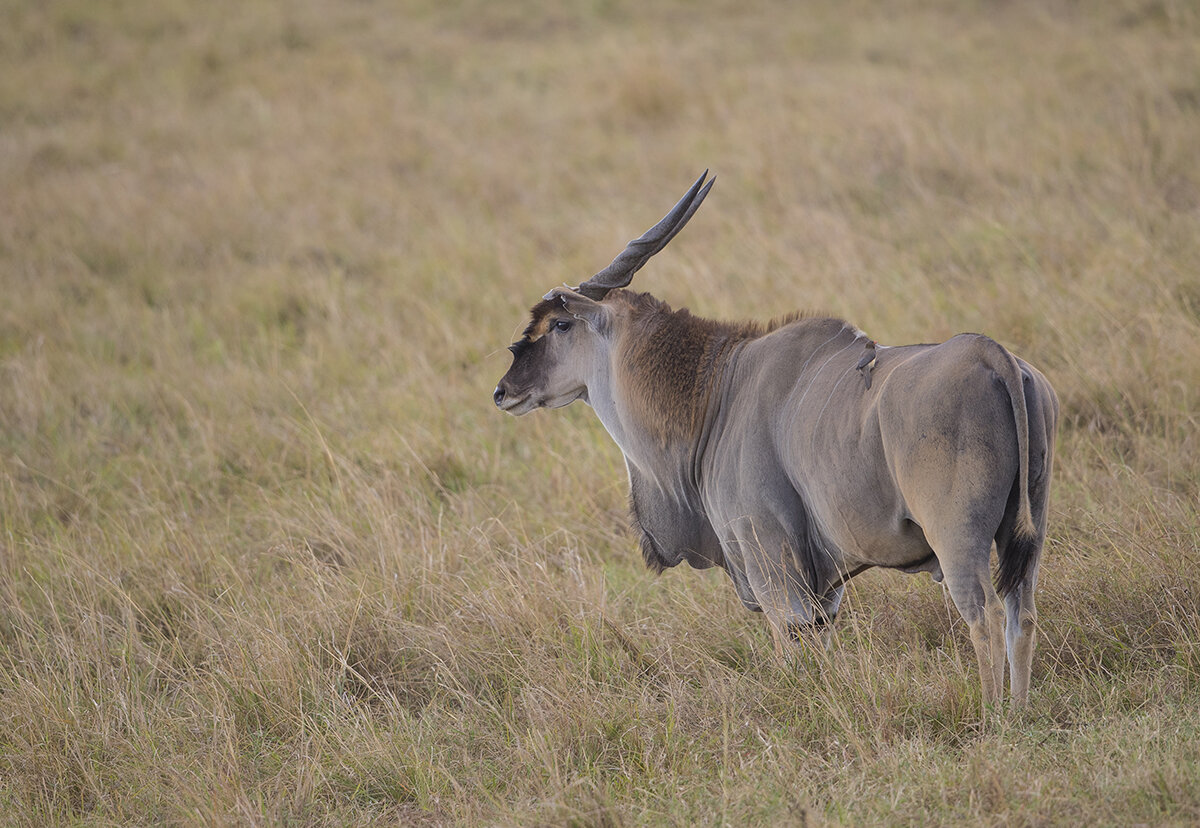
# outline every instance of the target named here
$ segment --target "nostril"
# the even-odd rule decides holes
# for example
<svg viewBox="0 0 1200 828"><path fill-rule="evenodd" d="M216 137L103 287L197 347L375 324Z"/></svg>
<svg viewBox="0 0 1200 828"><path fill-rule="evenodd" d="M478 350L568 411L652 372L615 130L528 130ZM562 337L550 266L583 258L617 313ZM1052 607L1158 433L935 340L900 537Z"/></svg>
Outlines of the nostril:
<svg viewBox="0 0 1200 828"><path fill-rule="evenodd" d="M501 386L497 386L494 392L493 398L496 405L499 406L504 400L506 395L504 390Z"/></svg>

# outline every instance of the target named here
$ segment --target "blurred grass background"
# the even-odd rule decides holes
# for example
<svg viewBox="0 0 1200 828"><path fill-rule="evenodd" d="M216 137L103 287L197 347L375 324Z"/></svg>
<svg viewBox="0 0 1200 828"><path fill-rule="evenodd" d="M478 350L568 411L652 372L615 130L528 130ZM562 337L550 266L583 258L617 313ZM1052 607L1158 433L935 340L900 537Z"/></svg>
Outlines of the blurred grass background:
<svg viewBox="0 0 1200 828"><path fill-rule="evenodd" d="M0 1L0 806L14 823L405 824L1185 824L1200 820L1200 436L1200 6L1183 0L740 3L354 2ZM971 646L944 593L925 579L871 572L853 582L835 654L791 671L774 664L762 621L743 611L720 572L647 574L626 528L622 458L584 406L515 421L495 412L489 397L529 306L552 285L586 279L657 218L706 166L719 178L709 203L634 285L706 316L766 318L799 307L842 315L885 344L940 340L965 329L989 334L1046 372L1063 401L1031 712L981 724Z"/></svg>

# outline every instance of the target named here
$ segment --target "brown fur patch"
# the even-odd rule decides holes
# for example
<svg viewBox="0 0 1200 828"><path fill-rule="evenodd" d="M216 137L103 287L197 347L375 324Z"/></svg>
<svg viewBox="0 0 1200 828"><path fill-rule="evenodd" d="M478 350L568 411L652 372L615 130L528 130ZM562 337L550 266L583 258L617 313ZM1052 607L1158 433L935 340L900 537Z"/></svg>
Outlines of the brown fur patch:
<svg viewBox="0 0 1200 828"><path fill-rule="evenodd" d="M550 326L556 319L567 315L561 301L556 299L548 300L544 299L531 308L530 314L531 320L522 333L522 341L531 342L537 341L549 331Z"/></svg>
<svg viewBox="0 0 1200 828"><path fill-rule="evenodd" d="M619 367L633 392L631 396L636 415L644 427L659 434L664 440L679 437L690 438L699 433L716 378L716 370L724 353L736 343L760 337L807 315L795 312L766 323L752 322L721 322L694 316L686 309L676 310L649 294L619 290L611 293L606 301L623 303L627 309L627 323L619 347L625 348Z"/></svg>

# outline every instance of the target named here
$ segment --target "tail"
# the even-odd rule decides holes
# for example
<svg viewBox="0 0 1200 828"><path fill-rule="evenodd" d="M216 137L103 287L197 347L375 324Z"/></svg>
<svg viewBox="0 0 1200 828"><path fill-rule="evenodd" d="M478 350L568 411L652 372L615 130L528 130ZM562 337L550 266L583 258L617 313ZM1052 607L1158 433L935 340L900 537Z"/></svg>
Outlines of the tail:
<svg viewBox="0 0 1200 828"><path fill-rule="evenodd" d="M995 349L989 349L989 356L1004 355L999 359L987 359L990 365L1004 384L1010 399L1016 428L1018 448L1017 514L1012 537L1004 547L998 547L998 569L995 588L1002 595L1006 595L1018 587L1037 555L1040 547L1039 533L1033 519L1030 497L1030 440L1029 421L1022 373L1014 356L997 344Z"/></svg>

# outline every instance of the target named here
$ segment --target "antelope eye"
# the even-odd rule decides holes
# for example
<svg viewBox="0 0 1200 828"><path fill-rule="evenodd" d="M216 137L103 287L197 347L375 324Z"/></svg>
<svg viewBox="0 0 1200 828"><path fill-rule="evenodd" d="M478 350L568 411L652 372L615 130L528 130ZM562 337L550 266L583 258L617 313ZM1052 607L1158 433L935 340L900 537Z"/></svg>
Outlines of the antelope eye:
<svg viewBox="0 0 1200 828"><path fill-rule="evenodd" d="M554 324L554 329L558 331L564 332L568 330L572 327L572 321L564 319L559 319Z"/></svg>

